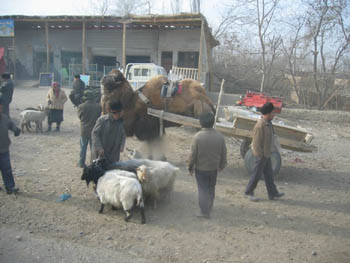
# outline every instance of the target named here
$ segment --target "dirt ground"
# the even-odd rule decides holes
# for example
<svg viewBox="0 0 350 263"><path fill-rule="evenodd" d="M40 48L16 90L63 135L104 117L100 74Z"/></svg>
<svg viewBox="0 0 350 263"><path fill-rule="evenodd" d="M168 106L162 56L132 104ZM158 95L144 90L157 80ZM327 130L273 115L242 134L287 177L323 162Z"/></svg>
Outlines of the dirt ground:
<svg viewBox="0 0 350 263"><path fill-rule="evenodd" d="M67 102L64 113L64 120L60 133L26 133L14 138L12 134L11 157L16 182L21 192L17 195L8 195L0 190L0 262L8 263L21 262L206 262L285 262L350 263L350 197L349 193L350 179L350 164L349 160L350 140L348 114L345 119L331 118L340 115L336 112L327 113L328 119L318 118L319 114L309 111L296 115L294 120L315 134L314 144L319 148L315 153L282 152L283 164L276 183L280 191L287 195L279 201L268 201L264 183L260 181L255 194L263 199L259 202L252 202L244 198L243 194L248 178L243 161L239 154L239 143L232 138L226 137L228 149L228 166L218 177L214 207L211 220L197 219L194 215L198 211L197 192L194 178L188 175L185 164L194 130L190 128L172 128L167 130L168 160L181 168L182 174L176 180L174 192L170 203L161 202L156 210L147 206L146 215L147 223L141 226L139 213L135 213L130 223L124 223L122 211L113 211L107 206L103 214L98 214L99 202L84 182L80 180L81 169L77 167L79 151L79 123L76 112L71 103ZM48 89L17 85L11 109L12 118L18 125L20 111L27 107L44 103ZM140 149L143 145L134 138L128 138L126 147ZM62 194L72 194L71 198L63 202L57 201ZM127 159L126 153L121 159Z"/></svg>

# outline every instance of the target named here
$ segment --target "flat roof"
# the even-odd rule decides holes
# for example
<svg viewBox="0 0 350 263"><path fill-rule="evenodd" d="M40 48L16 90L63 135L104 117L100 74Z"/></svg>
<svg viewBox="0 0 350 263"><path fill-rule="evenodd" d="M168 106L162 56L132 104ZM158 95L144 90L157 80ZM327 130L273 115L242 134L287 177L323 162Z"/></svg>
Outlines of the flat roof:
<svg viewBox="0 0 350 263"><path fill-rule="evenodd" d="M163 29L167 30L200 28L203 22L209 43L213 47L219 44L219 43L212 35L205 18L202 14L196 13L181 13L183 14L169 15L131 15L123 17L117 16L68 16L64 15L56 16L32 16L16 15L0 16L0 19L13 19L15 22L15 30L26 30L30 29L35 30L42 30L47 22L49 30L82 29L84 21L86 30L91 30L95 29L104 30L122 30L124 22L127 29Z"/></svg>

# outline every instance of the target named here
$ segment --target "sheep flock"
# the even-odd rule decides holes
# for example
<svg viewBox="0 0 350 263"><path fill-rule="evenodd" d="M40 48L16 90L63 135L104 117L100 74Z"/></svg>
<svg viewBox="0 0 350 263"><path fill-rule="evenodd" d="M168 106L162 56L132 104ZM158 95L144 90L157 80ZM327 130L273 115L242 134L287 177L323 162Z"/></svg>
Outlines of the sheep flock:
<svg viewBox="0 0 350 263"><path fill-rule="evenodd" d="M81 180L85 180L88 186L93 181L95 192L100 200L101 206L99 213L103 213L104 205L109 204L114 208L122 208L125 213L124 221L129 221L133 215L134 208L138 207L140 210L142 224L146 223L145 212L145 200L153 203L153 208L157 208L157 201L162 200L170 201L171 192L172 192L176 176L180 173L180 169L168 162L143 159L133 159L122 162L110 163L105 159L98 159L93 161L91 165L84 167Z"/></svg>

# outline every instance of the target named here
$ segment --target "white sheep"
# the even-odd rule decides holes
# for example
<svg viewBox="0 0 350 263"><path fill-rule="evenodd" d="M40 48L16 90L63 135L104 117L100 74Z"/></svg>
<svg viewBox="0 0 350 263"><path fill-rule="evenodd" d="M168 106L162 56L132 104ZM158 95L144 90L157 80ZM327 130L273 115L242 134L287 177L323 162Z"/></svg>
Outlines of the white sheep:
<svg viewBox="0 0 350 263"><path fill-rule="evenodd" d="M40 107L40 111L34 110L25 110L20 113L21 121L20 120L21 128L21 129L24 134L24 127L26 127L28 131L29 132L30 132L29 127L31 121L34 121L36 125L36 132L43 132L42 127L42 123L45 119L48 114L48 108L43 108L41 105Z"/></svg>
<svg viewBox="0 0 350 263"><path fill-rule="evenodd" d="M144 174L147 179L142 182L142 186L145 197L150 197L153 201L154 208L158 207L157 206L157 200L159 200L161 196L161 193L164 193L166 198L169 200L170 199L170 195L172 191L176 176L179 174L180 170L179 168L173 165L168 162L160 161L156 161L145 159L136 160L144 164L138 167L138 174Z"/></svg>
<svg viewBox="0 0 350 263"><path fill-rule="evenodd" d="M125 221L129 221L132 216L132 210L135 205L140 207L141 215L141 223L144 224L145 222L144 203L142 193L142 187L135 174L127 171L119 170L111 170L106 172L103 176L98 179L96 191L101 203L101 207L99 213L103 213L104 205L106 204L110 204L114 207L121 208L126 212Z"/></svg>
<svg viewBox="0 0 350 263"><path fill-rule="evenodd" d="M107 166L100 160L99 162L94 162L93 165L84 168L82 180L89 178L86 182L94 181L96 185L99 176L91 176L91 174L100 174L100 177L107 170L117 169L129 171L134 172L127 175L138 179L141 182L142 188L145 198L150 198L153 202L154 209L157 205L157 200L161 200L161 195L165 194L165 198L170 199L170 195L173 189L174 182L176 177L181 170L168 162L145 159L134 159L130 160L113 163ZM135 174L135 173L137 173L137 178Z"/></svg>

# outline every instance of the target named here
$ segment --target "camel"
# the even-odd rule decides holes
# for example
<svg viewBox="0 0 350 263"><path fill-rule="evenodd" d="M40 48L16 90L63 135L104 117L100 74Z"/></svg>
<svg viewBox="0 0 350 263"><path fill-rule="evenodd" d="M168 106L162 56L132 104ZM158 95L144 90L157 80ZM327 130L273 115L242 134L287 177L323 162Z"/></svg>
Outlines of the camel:
<svg viewBox="0 0 350 263"><path fill-rule="evenodd" d="M181 92L174 95L173 97L165 99L161 95L162 86L168 82L167 78L163 76L156 76L150 80L138 91L134 91L129 83L119 70L113 70L101 80L102 96L101 101L102 111L104 115L108 111L107 106L109 101L118 101L122 103L124 112L124 127L127 136L135 136L142 141L151 142L159 138L160 132L160 126L159 119L147 114L147 108L150 107L161 110L165 110L169 112L186 116L198 118L203 112L215 112L214 105L206 94L205 90L198 81L190 79L185 79L180 82L181 87ZM179 125L175 123L164 121L164 128ZM140 98L139 92L143 94L149 101L148 104Z"/></svg>

